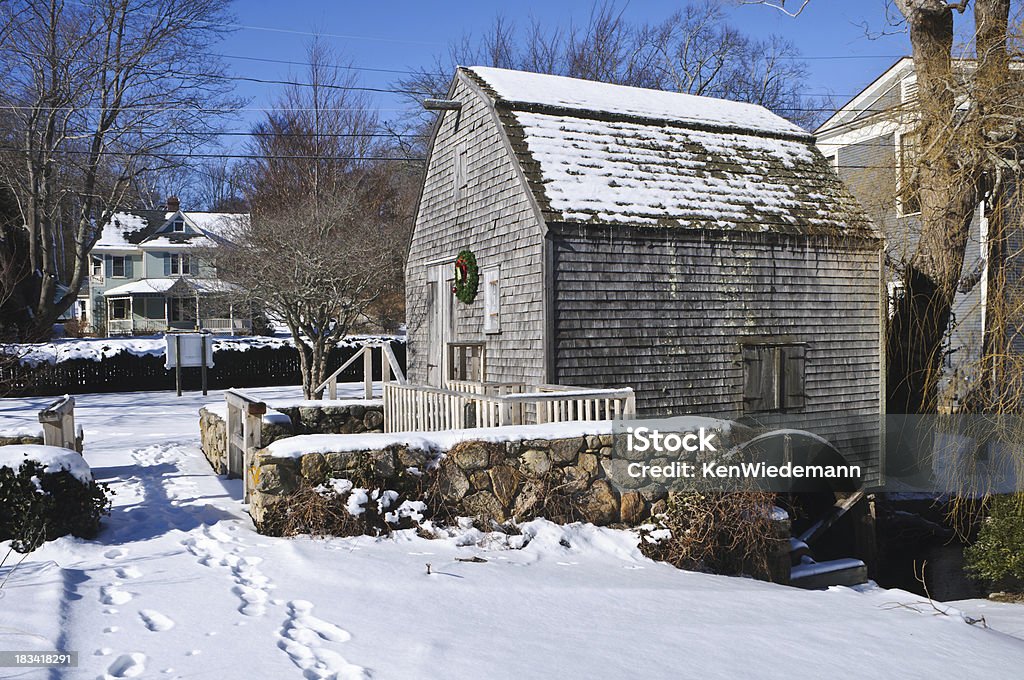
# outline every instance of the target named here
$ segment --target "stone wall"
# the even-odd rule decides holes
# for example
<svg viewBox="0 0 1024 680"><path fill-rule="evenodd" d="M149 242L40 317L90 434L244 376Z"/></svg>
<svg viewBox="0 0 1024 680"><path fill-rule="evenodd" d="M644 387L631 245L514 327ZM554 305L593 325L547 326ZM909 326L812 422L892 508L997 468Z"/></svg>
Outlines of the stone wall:
<svg viewBox="0 0 1024 680"><path fill-rule="evenodd" d="M333 405L329 402L323 402L315 405L275 406L276 410L291 418L294 434L344 434L383 431L383 405L377 401L370 401L364 404L352 403Z"/></svg>
<svg viewBox="0 0 1024 680"><path fill-rule="evenodd" d="M226 421L223 413L217 410L203 407L199 411L200 423L201 447L210 464L218 474L227 474L227 452ZM263 417L261 433L261 444L265 446L281 438L293 435L292 426L283 424L282 419L269 418ZM274 412L268 409L268 415L272 416Z"/></svg>
<svg viewBox="0 0 1024 680"><path fill-rule="evenodd" d="M383 431L383 407L380 402L370 401L365 404L349 403L332 405L328 402L312 405L286 405L268 408L268 414L264 416L261 434L261 443L264 447L279 439L299 434L341 434ZM225 474L227 470L226 451L226 423L222 406L200 408L200 423L201 447L206 457L218 474Z"/></svg>
<svg viewBox="0 0 1024 680"><path fill-rule="evenodd" d="M42 445L44 442L42 436L34 435L11 434L0 431L0 446L15 445Z"/></svg>
<svg viewBox="0 0 1024 680"><path fill-rule="evenodd" d="M599 525L636 525L663 510L668 491L654 486L618 493L605 472L611 467L613 439L609 433L560 439L531 439L501 442L467 441L456 444L438 462L439 452L398 444L383 449L324 453L316 452L294 457L277 457L272 448L259 451L255 459L260 471L250 511L259 526L268 507L294 492L302 481L315 486L328 477L345 477L357 472L365 478L369 470L378 489L396 488L397 473L410 467L422 472L432 467L424 483L452 515L471 516L486 521L524 520L543 515L554 521L587 521Z"/></svg>

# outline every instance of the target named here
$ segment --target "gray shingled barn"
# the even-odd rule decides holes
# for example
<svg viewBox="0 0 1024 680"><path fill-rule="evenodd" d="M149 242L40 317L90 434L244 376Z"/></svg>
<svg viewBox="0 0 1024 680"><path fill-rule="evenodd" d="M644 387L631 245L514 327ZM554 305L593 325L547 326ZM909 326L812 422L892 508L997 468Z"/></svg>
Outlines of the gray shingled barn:
<svg viewBox="0 0 1024 680"><path fill-rule="evenodd" d="M759 106L492 68L459 68L434 131L406 272L410 382L440 386L450 377L596 387L633 387L640 415L699 413L735 417L794 412L843 451L877 452L877 417L882 411L880 236L822 157L809 134ZM456 254L471 249L480 268L480 292L470 305L457 301L451 291ZM452 348L485 355L485 376L466 375ZM849 416L861 416L862 430L848 426Z"/></svg>

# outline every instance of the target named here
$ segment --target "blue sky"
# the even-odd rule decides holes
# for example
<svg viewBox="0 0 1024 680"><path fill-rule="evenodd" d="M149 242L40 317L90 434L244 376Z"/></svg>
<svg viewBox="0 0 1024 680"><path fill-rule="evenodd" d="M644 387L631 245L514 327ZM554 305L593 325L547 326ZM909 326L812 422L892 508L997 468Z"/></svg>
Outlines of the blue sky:
<svg viewBox="0 0 1024 680"><path fill-rule="evenodd" d="M567 25L569 21L585 22L593 4L588 0L517 0L511 3L482 0L471 2L388 0L365 1L289 0L283 1L237 0L233 5L239 27L215 50L226 55L302 62L310 32L317 32L356 66L383 69L406 69L430 64L433 55L444 50L449 42L468 32L477 35L487 30L497 13L525 24L532 15L544 23ZM761 38L773 33L791 38L806 57L810 75L807 87L809 94L832 93L840 103L869 83L900 56L909 52L909 41L903 32L871 40L865 34L864 22L875 33L886 28L883 0L814 0L800 17L794 19L768 7L726 5L733 22L747 33ZM236 75L272 79L300 75L300 67L228 57L227 62ZM669 0L634 0L625 6L625 15L638 20L657 20L667 17L683 3ZM251 108L267 106L275 86L238 82L238 94L251 99ZM362 71L361 84L385 88L392 85L398 74ZM396 118L399 100L383 94L377 100L383 119ZM247 128L244 119L231 127ZM246 112L247 120L258 113Z"/></svg>

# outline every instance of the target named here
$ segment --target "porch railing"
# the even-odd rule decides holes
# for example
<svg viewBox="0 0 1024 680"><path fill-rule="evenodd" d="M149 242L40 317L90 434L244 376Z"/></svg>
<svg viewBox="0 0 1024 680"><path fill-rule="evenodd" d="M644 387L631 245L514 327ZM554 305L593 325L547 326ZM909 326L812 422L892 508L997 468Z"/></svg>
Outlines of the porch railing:
<svg viewBox="0 0 1024 680"><path fill-rule="evenodd" d="M384 384L385 432L416 431L432 431L542 423L616 419L635 415L635 396L631 388L593 389L554 385L529 386L522 383L477 383L469 381L450 381L447 389L389 382Z"/></svg>

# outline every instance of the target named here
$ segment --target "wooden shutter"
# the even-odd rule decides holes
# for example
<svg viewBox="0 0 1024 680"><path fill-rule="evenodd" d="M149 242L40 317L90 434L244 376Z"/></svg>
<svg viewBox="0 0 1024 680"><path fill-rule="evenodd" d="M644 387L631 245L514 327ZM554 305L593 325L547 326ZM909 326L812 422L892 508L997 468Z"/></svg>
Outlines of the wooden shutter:
<svg viewBox="0 0 1024 680"><path fill-rule="evenodd" d="M756 412L765 410L762 392L762 355L758 346L750 345L741 348L744 380L744 400L747 411Z"/></svg>
<svg viewBox="0 0 1024 680"><path fill-rule="evenodd" d="M113 269L112 264L113 260L112 256L106 255L103 258L105 265L105 274L106 278L111 278L113 275Z"/></svg>
<svg viewBox="0 0 1024 680"><path fill-rule="evenodd" d="M189 273L193 276L197 276L199 272L198 259L194 256L188 256L189 262Z"/></svg>
<svg viewBox="0 0 1024 680"><path fill-rule="evenodd" d="M784 397L783 408L790 410L799 410L803 408L805 403L805 380L806 348L802 345L791 345L783 348L783 381Z"/></svg>
<svg viewBox="0 0 1024 680"><path fill-rule="evenodd" d="M124 258L124 274L126 278L133 278L133 257L127 254Z"/></svg>
<svg viewBox="0 0 1024 680"><path fill-rule="evenodd" d="M163 269L165 278L171 276L171 255L168 253L161 253L161 258L163 262Z"/></svg>

